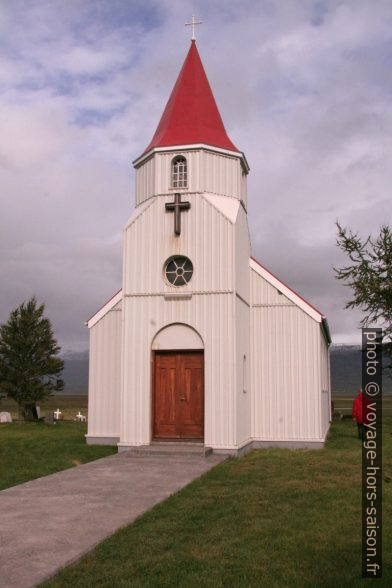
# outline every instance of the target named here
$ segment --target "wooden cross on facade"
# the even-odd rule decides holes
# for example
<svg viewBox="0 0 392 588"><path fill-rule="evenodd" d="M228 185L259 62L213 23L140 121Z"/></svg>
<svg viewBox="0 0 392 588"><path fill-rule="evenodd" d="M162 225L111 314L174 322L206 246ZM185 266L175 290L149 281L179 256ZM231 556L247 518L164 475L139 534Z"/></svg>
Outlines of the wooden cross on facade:
<svg viewBox="0 0 392 588"><path fill-rule="evenodd" d="M175 194L174 202L166 203L165 206L166 211L174 212L174 232L177 236L181 234L181 211L185 210L189 210L191 206L191 202L181 202L181 196L180 192Z"/></svg>

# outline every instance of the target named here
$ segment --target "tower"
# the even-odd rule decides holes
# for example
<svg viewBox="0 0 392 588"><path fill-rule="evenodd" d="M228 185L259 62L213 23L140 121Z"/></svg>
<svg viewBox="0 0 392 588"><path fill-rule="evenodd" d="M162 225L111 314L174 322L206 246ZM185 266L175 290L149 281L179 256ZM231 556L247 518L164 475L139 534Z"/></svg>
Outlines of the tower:
<svg viewBox="0 0 392 588"><path fill-rule="evenodd" d="M125 229L123 277L123 336L120 447L149 444L152 439L196 439L216 448L233 448L250 437L250 403L243 382L249 381L247 361L249 354L249 238L246 214L246 176L249 170L245 157L232 143L225 130L194 41L189 51L152 140L144 152L134 163L136 178L136 208Z"/></svg>

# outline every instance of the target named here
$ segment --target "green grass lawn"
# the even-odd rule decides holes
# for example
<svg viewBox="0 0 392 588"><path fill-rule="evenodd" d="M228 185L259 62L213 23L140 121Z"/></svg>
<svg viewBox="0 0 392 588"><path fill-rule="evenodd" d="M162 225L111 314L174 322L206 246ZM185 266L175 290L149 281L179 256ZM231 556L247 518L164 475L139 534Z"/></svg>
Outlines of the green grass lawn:
<svg viewBox="0 0 392 588"><path fill-rule="evenodd" d="M109 455L117 451L117 447L87 446L85 440L86 424L77 422L60 422L55 425L46 425L42 423L26 423L20 422L0 426L0 490L52 473Z"/></svg>
<svg viewBox="0 0 392 588"><path fill-rule="evenodd" d="M362 586L366 580L361 580L361 445L357 438L355 425L349 420L333 423L332 435L325 450L256 450L241 459L227 461L112 536L76 564L65 569L43 586L47 587L188 587L325 587ZM392 483L384 483L383 517L384 525L384 576L377 586L392 586L392 528L390 522L392 515ZM384 476L392 475L392 429L390 417L386 417L384 428Z"/></svg>
<svg viewBox="0 0 392 588"><path fill-rule="evenodd" d="M333 423L332 435L325 450L266 450L254 451L241 459L227 461L115 534L76 564L65 569L44 586L111 587L181 587L258 586L297 587L362 586L365 581L361 579L361 446L356 437L356 428L350 419ZM114 453L115 447L86 446L84 438L87 425L75 422L61 422L56 425L14 423L0 426L0 489ZM379 586L392 586L392 528L390 524L392 513L392 398L385 398L384 427L384 546L384 578L378 581ZM48 409L60 407L70 414L82 408L83 397L52 398ZM344 398L334 402L342 407L351 406L352 400Z"/></svg>

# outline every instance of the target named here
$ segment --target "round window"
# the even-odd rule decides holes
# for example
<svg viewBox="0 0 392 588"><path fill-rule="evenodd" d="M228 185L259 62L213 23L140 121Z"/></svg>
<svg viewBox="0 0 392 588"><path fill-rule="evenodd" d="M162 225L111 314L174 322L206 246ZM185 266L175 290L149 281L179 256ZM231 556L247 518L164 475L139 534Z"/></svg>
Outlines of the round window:
<svg viewBox="0 0 392 588"><path fill-rule="evenodd" d="M184 256L174 256L169 259L166 263L165 270L165 275L167 279L172 285L177 286L182 286L188 284L192 277L193 273L193 266L191 260Z"/></svg>

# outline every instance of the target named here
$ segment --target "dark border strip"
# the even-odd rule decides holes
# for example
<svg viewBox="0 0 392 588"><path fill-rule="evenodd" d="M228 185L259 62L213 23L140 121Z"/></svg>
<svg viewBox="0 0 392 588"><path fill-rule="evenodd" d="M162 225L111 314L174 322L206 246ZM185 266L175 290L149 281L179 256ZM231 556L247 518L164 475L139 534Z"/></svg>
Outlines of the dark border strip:
<svg viewBox="0 0 392 588"><path fill-rule="evenodd" d="M383 336L381 328L363 328L362 333L362 409L363 425L362 448L362 578L382 578L382 572L382 342Z"/></svg>

